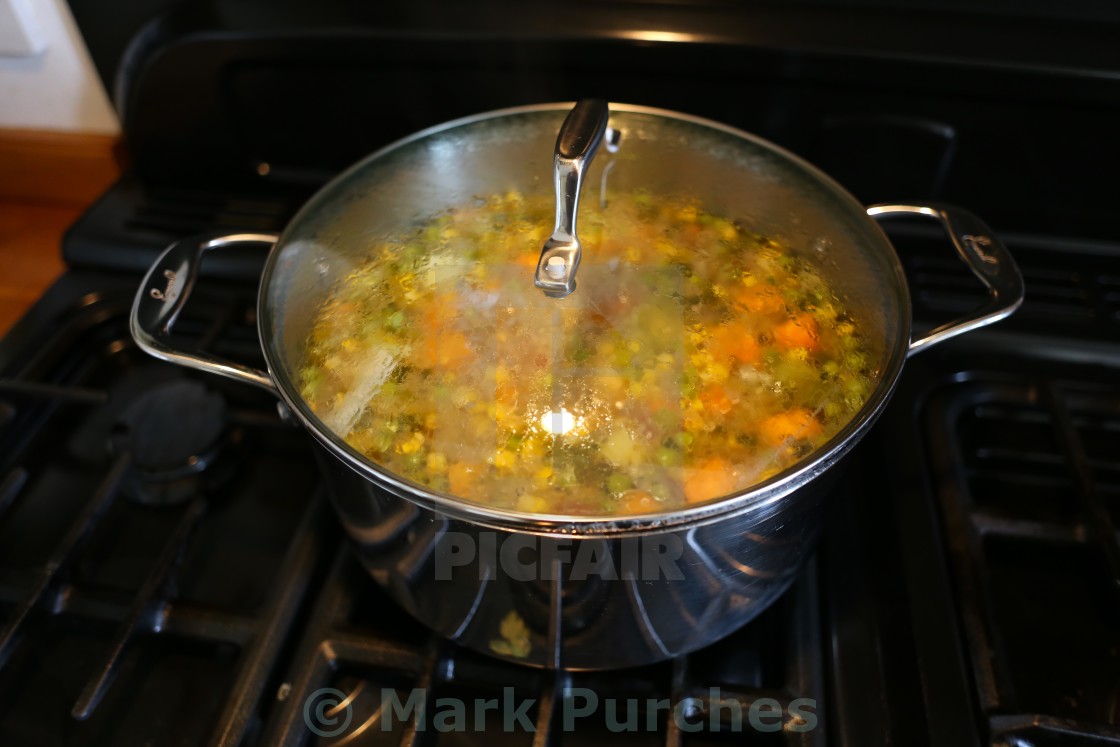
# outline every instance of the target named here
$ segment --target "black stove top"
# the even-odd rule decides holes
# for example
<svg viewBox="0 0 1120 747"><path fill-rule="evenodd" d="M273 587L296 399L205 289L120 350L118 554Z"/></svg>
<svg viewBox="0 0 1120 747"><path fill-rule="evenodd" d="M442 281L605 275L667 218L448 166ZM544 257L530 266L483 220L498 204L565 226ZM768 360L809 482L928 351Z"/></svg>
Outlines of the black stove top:
<svg viewBox="0 0 1120 747"><path fill-rule="evenodd" d="M390 601L352 558L326 505L308 436L284 422L265 393L148 359L131 344L126 321L136 278L87 272L66 274L0 347L0 742L6 745L165 744L792 744L796 745L1120 744L1120 577L1115 526L1120 518L1120 390L1115 373L1115 283L1120 274L1120 250L1070 261L1059 246L1011 242L1032 290L1022 314L1000 331L964 338L913 360L885 418L856 454L837 493L822 545L794 588L763 615L724 641L668 663L622 672L557 674L495 662L431 636ZM252 284L215 280L199 290L176 329L186 343L258 365ZM944 248L921 233L894 236L911 272L921 317L970 302L968 273L938 259ZM138 412L172 412L185 394L194 411L169 444ZM465 702L471 716L445 733L408 700L435 715L447 698ZM767 698L787 714L760 732L733 717ZM476 723L473 704L492 699L523 707L523 716L504 723L505 711ZM208 456L205 469L181 458L184 438ZM600 705L581 717L590 696Z"/></svg>
<svg viewBox="0 0 1120 747"><path fill-rule="evenodd" d="M677 744L980 746L1120 745L1120 249L1112 214L1120 96L1114 13L1092 4L886 2L530 4L396 3L211 0L190 3L124 2L117 16L86 0L69 0L104 77L115 84L133 167L72 229L61 247L71 269L0 343L0 746L74 745ZM433 636L391 602L351 555L329 507L309 436L285 422L267 393L155 361L135 349L126 319L141 274L169 242L206 230L278 231L315 186L357 157L413 130L484 109L589 96L686 110L756 132L810 159L866 200L944 199L976 211L999 231L1025 273L1028 300L1013 319L912 358L888 411L850 459L815 557L789 592L752 623L708 649L637 671L556 674L492 661ZM254 312L260 255L222 252L174 329L185 344L260 367ZM930 326L978 305L982 291L934 229L906 223L888 226L911 280L917 321ZM449 724L436 718L451 700L465 704L465 722ZM760 729L734 716L771 709Z"/></svg>

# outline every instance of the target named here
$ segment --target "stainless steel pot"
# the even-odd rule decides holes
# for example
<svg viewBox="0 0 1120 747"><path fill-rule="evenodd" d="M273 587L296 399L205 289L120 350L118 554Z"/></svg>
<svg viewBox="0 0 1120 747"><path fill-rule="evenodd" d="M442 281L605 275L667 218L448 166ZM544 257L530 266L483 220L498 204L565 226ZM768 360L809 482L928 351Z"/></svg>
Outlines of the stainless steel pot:
<svg viewBox="0 0 1120 747"><path fill-rule="evenodd" d="M570 105L553 104L492 112L434 127L386 147L337 178L308 203L281 236L242 234L184 241L171 246L152 267L134 302L131 329L138 346L160 359L256 385L278 395L287 411L317 439L335 506L360 558L377 581L418 620L451 639L480 652L536 666L599 669L644 664L705 646L754 618L789 585L819 532L823 500L843 458L869 429L888 401L908 355L1011 314L1023 300L1023 283L1015 263L991 230L969 212L945 205L878 205L865 209L831 179L797 157L747 133L686 115L634 106L611 106L611 126L623 132L623 148L610 176L612 186L687 194L722 214L750 217L759 231L784 233L794 241L828 243L830 280L850 306L872 321L879 345L879 379L864 408L833 440L800 463L740 494L666 513L614 518L523 514L466 502L410 482L372 463L338 437L306 405L293 382L314 313L327 290L356 263L369 239L474 197L511 189L549 189L553 139ZM207 252L245 243L272 244L260 286L257 320L268 372L175 348L168 335L197 278L200 260ZM899 259L875 220L899 215L921 215L941 222L956 252L990 291L982 309L911 340L909 292ZM607 178L601 163L587 173L590 184Z"/></svg>

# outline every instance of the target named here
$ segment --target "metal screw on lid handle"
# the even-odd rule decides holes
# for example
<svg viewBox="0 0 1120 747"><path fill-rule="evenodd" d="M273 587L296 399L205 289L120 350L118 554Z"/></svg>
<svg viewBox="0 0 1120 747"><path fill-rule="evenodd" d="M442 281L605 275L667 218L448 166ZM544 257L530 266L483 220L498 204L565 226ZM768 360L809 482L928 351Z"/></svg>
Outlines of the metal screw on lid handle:
<svg viewBox="0 0 1120 747"><path fill-rule="evenodd" d="M607 129L609 110L606 102L598 99L580 100L566 118L558 134L554 159L554 171L556 206L554 231L542 249L535 275L535 285L551 297L562 298L575 291L577 273L581 256L581 247L576 231L579 197L584 174L603 140Z"/></svg>

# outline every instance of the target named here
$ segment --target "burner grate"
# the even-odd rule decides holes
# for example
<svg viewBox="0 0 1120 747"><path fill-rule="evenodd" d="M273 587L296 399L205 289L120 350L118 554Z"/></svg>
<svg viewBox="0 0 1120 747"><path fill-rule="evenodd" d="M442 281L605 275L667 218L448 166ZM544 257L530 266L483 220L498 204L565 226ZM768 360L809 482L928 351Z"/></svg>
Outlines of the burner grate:
<svg viewBox="0 0 1120 747"><path fill-rule="evenodd" d="M282 425L270 397L151 361L132 346L125 321L132 293L90 297L23 361L9 366L0 382L0 404L9 416L1 421L0 459L0 744L131 744L165 740L172 731L182 743L241 744L259 728L268 690L321 566L334 527L326 520L307 441L301 431ZM225 481L198 484L184 505L155 507L121 499L135 459L117 443L119 416L134 398L181 379L220 389L229 406L229 438L242 443L236 474ZM259 363L259 351L241 341L253 338L253 293L225 288L186 309L183 328L197 331L188 342Z"/></svg>
<svg viewBox="0 0 1120 747"><path fill-rule="evenodd" d="M279 689L280 707L265 736L265 744L300 745L319 734L321 744L457 744L484 735L487 745L687 744L818 745L824 743L823 710L811 707L817 726L801 732L791 703L805 697L823 706L820 625L816 574L811 565L787 595L751 624L724 641L668 663L615 672L569 673L530 669L488 659L440 641L410 638L406 633L417 626L373 584L349 553L343 551L337 558L299 648L290 677ZM752 704L762 698L774 699L785 716L770 719L774 732L755 731L746 720ZM468 729L439 732L433 714L449 710L443 699L458 699L466 705ZM421 721L419 707L404 719L388 717L392 708L406 708L411 695L428 715ZM481 723L474 718L476 703L490 699L502 704ZM330 698L321 721L315 719L320 698ZM733 730L734 712L742 713L741 731ZM512 717L518 706L524 707L524 721ZM683 717L670 717L670 710L678 708ZM696 735L686 730L694 725L702 727ZM391 690L396 701L382 702Z"/></svg>
<svg viewBox="0 0 1120 747"><path fill-rule="evenodd" d="M1120 388L1098 369L1083 369L1084 378L1044 375L1028 376L1007 372L977 374L938 390L929 400L925 414L927 444L958 588L963 628L970 650L974 679L993 745L1034 744L1120 744L1120 574L1115 505L1109 503L1117 488L1116 448L1120 424Z"/></svg>
<svg viewBox="0 0 1120 747"><path fill-rule="evenodd" d="M998 327L1037 335L1042 334L1109 341L1115 340L1120 324L1120 247L1113 244L1054 239L1039 240L1009 234L1005 239L1022 272L1026 287L1026 296L1022 308ZM941 320L976 309L985 299L983 287L954 254L944 235L929 227L899 223L885 226L902 260L912 290L915 318Z"/></svg>

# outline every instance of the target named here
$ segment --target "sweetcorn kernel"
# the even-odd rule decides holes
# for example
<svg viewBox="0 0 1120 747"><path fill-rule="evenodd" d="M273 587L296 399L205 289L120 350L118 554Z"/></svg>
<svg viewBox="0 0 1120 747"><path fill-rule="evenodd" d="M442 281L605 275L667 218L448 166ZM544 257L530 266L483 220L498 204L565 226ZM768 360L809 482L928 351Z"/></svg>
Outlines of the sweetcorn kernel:
<svg viewBox="0 0 1120 747"><path fill-rule="evenodd" d="M427 456L427 468L430 473L437 474L441 474L447 471L448 467L446 456L440 452L433 452Z"/></svg>
<svg viewBox="0 0 1120 747"><path fill-rule="evenodd" d="M419 432L413 432L410 437L399 444L397 448L398 452L404 454L413 454L420 450L423 444L425 439L423 434Z"/></svg>
<svg viewBox="0 0 1120 747"><path fill-rule="evenodd" d="M534 495L521 495L517 500L516 508L519 510L532 513L542 513L547 511L548 507L548 503L544 499Z"/></svg>

